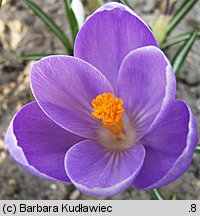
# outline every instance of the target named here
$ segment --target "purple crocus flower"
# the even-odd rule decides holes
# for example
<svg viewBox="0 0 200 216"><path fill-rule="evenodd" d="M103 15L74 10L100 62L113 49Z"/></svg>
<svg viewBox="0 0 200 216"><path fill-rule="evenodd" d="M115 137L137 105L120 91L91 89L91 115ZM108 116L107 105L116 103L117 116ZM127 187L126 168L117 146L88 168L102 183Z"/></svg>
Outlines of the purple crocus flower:
<svg viewBox="0 0 200 216"><path fill-rule="evenodd" d="M182 101L175 101L176 85L174 73L170 63L158 46L155 38L148 26L132 11L127 7L117 3L108 3L100 8L84 23L77 36L74 49L75 57L61 55L44 58L33 65L31 72L31 87L36 101L26 105L15 115L10 124L5 138L5 142L12 157L27 171L39 177L58 181L71 182L82 192L101 196L110 196L121 192L131 185L138 189L149 189L161 187L177 179L189 167L197 142L197 128L194 117L189 107Z"/></svg>

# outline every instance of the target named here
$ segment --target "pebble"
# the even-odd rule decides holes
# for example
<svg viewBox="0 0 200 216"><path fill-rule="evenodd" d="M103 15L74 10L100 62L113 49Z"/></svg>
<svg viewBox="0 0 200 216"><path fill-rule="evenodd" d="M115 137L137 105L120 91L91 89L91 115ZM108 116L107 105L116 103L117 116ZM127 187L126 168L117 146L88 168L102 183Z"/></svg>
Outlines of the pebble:
<svg viewBox="0 0 200 216"><path fill-rule="evenodd" d="M8 180L8 186L7 184L6 194L10 196L14 196L15 192L16 193L18 189L18 184L16 180L12 178Z"/></svg>
<svg viewBox="0 0 200 216"><path fill-rule="evenodd" d="M10 186L13 186L17 185L17 181L14 179L10 179L9 178L8 183Z"/></svg>
<svg viewBox="0 0 200 216"><path fill-rule="evenodd" d="M51 190L56 190L57 189L57 185L55 184L51 184L50 187Z"/></svg>
<svg viewBox="0 0 200 216"><path fill-rule="evenodd" d="M75 190L70 194L69 198L70 200L74 200L78 199L81 194L79 190Z"/></svg>
<svg viewBox="0 0 200 216"><path fill-rule="evenodd" d="M5 147L3 139L0 139L0 149L5 149Z"/></svg>
<svg viewBox="0 0 200 216"><path fill-rule="evenodd" d="M0 164L3 163L3 162L6 158L6 152L4 151L0 151Z"/></svg>
<svg viewBox="0 0 200 216"><path fill-rule="evenodd" d="M196 187L199 188L200 188L200 181L197 181L196 183Z"/></svg>

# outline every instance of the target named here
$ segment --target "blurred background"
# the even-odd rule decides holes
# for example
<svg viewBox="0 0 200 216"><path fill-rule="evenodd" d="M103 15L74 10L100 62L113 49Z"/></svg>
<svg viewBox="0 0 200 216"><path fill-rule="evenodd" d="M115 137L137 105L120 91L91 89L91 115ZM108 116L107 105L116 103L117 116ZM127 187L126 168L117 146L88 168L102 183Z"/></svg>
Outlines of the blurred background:
<svg viewBox="0 0 200 216"><path fill-rule="evenodd" d="M26 57L23 56L45 53L65 53L63 45L51 30L32 11L23 0L3 0L0 12L0 199L152 199L152 194L148 191L140 191L130 187L124 192L116 196L100 198L93 196L88 196L80 192L71 185L44 180L35 177L21 169L8 153L5 148L3 139L9 122L16 111L17 111L26 103L33 100L29 84L29 76L30 66L38 56ZM177 78L177 98L185 100L191 107L195 115L199 126L200 124L200 72L199 68L200 64L200 41L197 37ZM176 193L177 199L200 199L200 154L194 154L192 164L182 177L173 183L160 189L167 198ZM42 8L64 31L69 38L71 37L69 21L67 22L65 9L63 0L35 0L34 2ZM165 0L130 0L128 2L133 9L137 13L149 24L154 23L162 11ZM198 1L170 34L169 39L176 35L191 31L200 23L200 1ZM84 6L85 16L91 14L99 5L109 1L82 0ZM165 50L167 56L172 59L180 44L171 47ZM183 0L178 0L175 6L176 10L183 2Z"/></svg>

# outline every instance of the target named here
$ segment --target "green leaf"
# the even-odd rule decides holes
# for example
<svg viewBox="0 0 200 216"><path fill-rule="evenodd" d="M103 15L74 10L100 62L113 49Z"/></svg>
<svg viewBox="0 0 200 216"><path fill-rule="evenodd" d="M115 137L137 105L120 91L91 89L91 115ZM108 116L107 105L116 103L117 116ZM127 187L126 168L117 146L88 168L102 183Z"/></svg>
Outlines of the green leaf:
<svg viewBox="0 0 200 216"><path fill-rule="evenodd" d="M31 0L24 0L25 2L32 11L47 25L50 29L58 38L61 41L65 48L68 53L68 54L72 54L72 50L73 50L72 46L68 38L58 25L54 22L52 18L47 15L42 9Z"/></svg>
<svg viewBox="0 0 200 216"><path fill-rule="evenodd" d="M30 60L38 60L44 57L52 55L57 55L55 54L48 54L42 53L40 54L34 54L30 55L18 56L15 58L19 61Z"/></svg>
<svg viewBox="0 0 200 216"><path fill-rule="evenodd" d="M185 0L181 5L174 15L171 19L169 24L168 27L167 33L170 34L170 33L178 24L183 18L191 9L198 1L199 0Z"/></svg>
<svg viewBox="0 0 200 216"><path fill-rule="evenodd" d="M194 30L190 36L190 37L180 48L175 55L172 61L173 68L176 75L177 73L177 76L179 72L181 67L184 63L187 56L192 47L192 46L196 39L199 31L199 28L198 28Z"/></svg>
<svg viewBox="0 0 200 216"><path fill-rule="evenodd" d="M160 191L158 189L155 189L151 190L151 191L153 198L153 199L160 200L164 200L164 198Z"/></svg>
<svg viewBox="0 0 200 216"><path fill-rule="evenodd" d="M120 0L121 3L125 5L126 5L131 8L131 6L127 0Z"/></svg>
<svg viewBox="0 0 200 216"><path fill-rule="evenodd" d="M177 200L177 195L176 194L172 194L170 197L170 200Z"/></svg>
<svg viewBox="0 0 200 216"><path fill-rule="evenodd" d="M7 60L1 59L0 60L0 65L5 63L6 61Z"/></svg>
<svg viewBox="0 0 200 216"><path fill-rule="evenodd" d="M0 0L0 9L2 5L2 1L4 0Z"/></svg>
<svg viewBox="0 0 200 216"><path fill-rule="evenodd" d="M174 37L162 43L160 46L161 49L164 50L172 46L181 42L183 42L191 37L191 35L193 32L192 30L191 32L182 34ZM200 32L198 32L198 36L200 36Z"/></svg>
<svg viewBox="0 0 200 216"><path fill-rule="evenodd" d="M71 30L72 38L73 38L73 42L74 42L78 31L79 30L77 21L74 13L71 7L71 0L64 0L65 7L67 18L69 22Z"/></svg>
<svg viewBox="0 0 200 216"><path fill-rule="evenodd" d="M161 14L153 24L152 26L151 24L151 28L157 40L158 44L162 44L165 40L167 35L167 29L169 24L170 18L169 16L164 16L166 15Z"/></svg>
<svg viewBox="0 0 200 216"><path fill-rule="evenodd" d="M196 153L200 154L200 144L198 144L195 150Z"/></svg>

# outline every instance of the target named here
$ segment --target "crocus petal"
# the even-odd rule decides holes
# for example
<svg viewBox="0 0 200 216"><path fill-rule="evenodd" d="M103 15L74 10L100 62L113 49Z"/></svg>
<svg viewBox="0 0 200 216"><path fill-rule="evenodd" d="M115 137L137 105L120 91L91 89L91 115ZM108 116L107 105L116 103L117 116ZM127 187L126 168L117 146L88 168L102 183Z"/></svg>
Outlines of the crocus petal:
<svg viewBox="0 0 200 216"><path fill-rule="evenodd" d="M134 182L134 187L142 189L149 189L161 187L173 181L179 177L189 166L191 162L194 151L198 141L197 130L196 122L192 113L188 106L184 102L180 101L176 101L170 111L165 120L156 125L156 127L150 132L140 141L144 146L146 150L146 155L144 164L137 178Z"/></svg>
<svg viewBox="0 0 200 216"><path fill-rule="evenodd" d="M115 89L118 74L120 66L125 56L131 51L137 48L145 46L150 45L158 46L156 40L151 31L141 18L137 15L131 10L127 7L121 4L117 3L108 3L97 10L93 15L89 17L80 30L77 36L75 43L74 51L74 55L88 62L93 65L103 73L108 79Z"/></svg>
<svg viewBox="0 0 200 216"><path fill-rule="evenodd" d="M96 132L102 123L91 115L92 109L91 101L98 95L107 92L112 92L112 88L107 80L99 71L89 64L77 58L66 56L52 56L43 59L35 63L32 68L31 75L31 84L33 93L39 105L48 116L63 128L78 135L89 138L96 138Z"/></svg>
<svg viewBox="0 0 200 216"><path fill-rule="evenodd" d="M123 105L126 113L128 116L133 126L136 133L136 139L137 141L146 134L148 130L153 127L154 123L162 120L167 113L171 105L175 101L176 86L174 73L171 66L169 62L162 52L157 48L153 46L148 46L146 47L140 48L129 53L124 60L121 66L117 83L117 96L123 99L124 103Z"/></svg>
<svg viewBox="0 0 200 216"><path fill-rule="evenodd" d="M66 174L64 167L64 158L67 151L71 146L80 141L84 139L69 132L56 125L51 119L47 117L39 107L35 101L24 106L14 117L9 126L5 139L5 143L9 152L16 161L27 171L39 177L55 180L70 182L70 181Z"/></svg>
<svg viewBox="0 0 200 216"><path fill-rule="evenodd" d="M113 151L106 149L101 145L89 140L85 140L75 145L67 152L66 157L66 171L72 183L81 191L85 193L101 196L110 196L118 193L124 190L131 184L133 180L137 175L142 166L145 154L144 146L140 145L136 145L127 151L122 152L118 151Z"/></svg>

